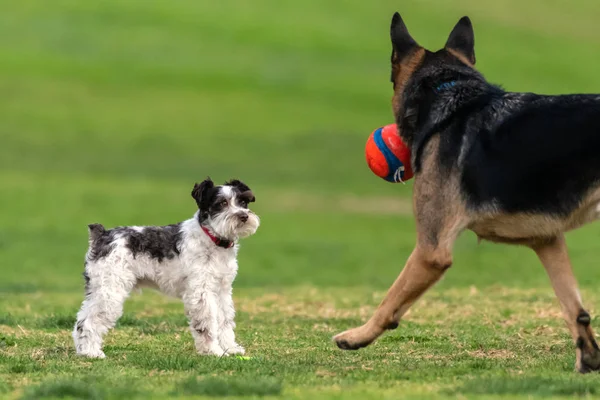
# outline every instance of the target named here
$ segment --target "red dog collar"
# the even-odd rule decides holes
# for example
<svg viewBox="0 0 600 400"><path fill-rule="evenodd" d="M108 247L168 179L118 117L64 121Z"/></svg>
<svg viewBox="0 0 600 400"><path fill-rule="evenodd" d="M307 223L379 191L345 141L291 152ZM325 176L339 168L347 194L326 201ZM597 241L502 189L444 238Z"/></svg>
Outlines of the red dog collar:
<svg viewBox="0 0 600 400"><path fill-rule="evenodd" d="M206 227L202 226L202 229L217 246L228 249L234 246L234 242L229 240L221 239L213 235Z"/></svg>

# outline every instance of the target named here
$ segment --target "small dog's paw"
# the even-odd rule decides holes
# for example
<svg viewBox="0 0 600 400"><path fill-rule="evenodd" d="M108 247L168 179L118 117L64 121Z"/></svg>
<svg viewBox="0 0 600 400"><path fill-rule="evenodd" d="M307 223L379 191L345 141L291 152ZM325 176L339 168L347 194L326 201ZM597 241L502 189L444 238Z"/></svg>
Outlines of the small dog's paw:
<svg viewBox="0 0 600 400"><path fill-rule="evenodd" d="M241 346L239 344L235 344L235 345L227 349L226 352L230 355L244 355L245 353L245 349Z"/></svg>
<svg viewBox="0 0 600 400"><path fill-rule="evenodd" d="M198 353L201 355L207 355L222 356L226 356L228 355L225 350L224 350L219 346L214 345L216 346L211 346L207 348L199 349L198 348Z"/></svg>
<svg viewBox="0 0 600 400"><path fill-rule="evenodd" d="M79 356L91 358L103 359L107 357L106 356L105 353L101 350L97 350L99 351L92 351L78 352L77 355Z"/></svg>

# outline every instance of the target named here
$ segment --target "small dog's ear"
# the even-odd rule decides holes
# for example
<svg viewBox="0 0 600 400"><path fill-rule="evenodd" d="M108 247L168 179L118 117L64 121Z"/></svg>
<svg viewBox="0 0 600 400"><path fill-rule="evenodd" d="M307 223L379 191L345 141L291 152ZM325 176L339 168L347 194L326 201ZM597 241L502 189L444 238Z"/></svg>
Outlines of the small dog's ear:
<svg viewBox="0 0 600 400"><path fill-rule="evenodd" d="M227 182L225 182L225 185L234 187L241 192L245 192L250 190L250 189L246 184L241 181L237 179L232 179Z"/></svg>
<svg viewBox="0 0 600 400"><path fill-rule="evenodd" d="M397 11L393 16L390 29L390 35L393 48L392 57L392 64L400 63L399 62L414 49L418 46L417 42L413 39L408 30L399 13Z"/></svg>
<svg viewBox="0 0 600 400"><path fill-rule="evenodd" d="M239 196L241 196L245 197L248 201L249 202L251 203L256 201L256 199L252 191L250 190L248 190L244 192Z"/></svg>
<svg viewBox="0 0 600 400"><path fill-rule="evenodd" d="M200 183L201 184L196 183L191 193L192 196L195 200L197 204L199 209L202 208L202 203L203 199L206 200L207 196L207 191L213 188L214 184L210 177L207 177L204 181Z"/></svg>
<svg viewBox="0 0 600 400"><path fill-rule="evenodd" d="M465 16L459 20L459 21L455 26L450 34L444 48L457 52L464 57L474 66L476 61L474 46L475 46L474 35L474 31L469 17Z"/></svg>

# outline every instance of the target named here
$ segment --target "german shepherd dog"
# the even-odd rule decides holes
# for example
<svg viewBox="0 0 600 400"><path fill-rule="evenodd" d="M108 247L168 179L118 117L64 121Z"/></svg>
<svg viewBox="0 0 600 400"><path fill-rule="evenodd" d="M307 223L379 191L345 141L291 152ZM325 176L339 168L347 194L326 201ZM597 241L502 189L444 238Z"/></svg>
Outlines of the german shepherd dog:
<svg viewBox="0 0 600 400"><path fill-rule="evenodd" d="M475 68L474 33L469 17L463 17L453 29L443 49L432 53L418 45L409 33L400 15L396 12L391 22L393 99L392 104L399 135L410 148L415 178L413 192L413 205L417 229L416 245L404 268L371 318L364 325L338 334L334 339L341 349L357 349L369 345L386 330L395 329L403 315L416 300L439 279L452 264L453 245L461 232L469 228L482 240L528 246L536 253L548 274L576 347L576 369L583 373L600 369L600 350L590 326L591 317L583 306L567 252L564 233L600 218L600 95L572 95L548 96L529 93L511 93L487 82Z"/></svg>

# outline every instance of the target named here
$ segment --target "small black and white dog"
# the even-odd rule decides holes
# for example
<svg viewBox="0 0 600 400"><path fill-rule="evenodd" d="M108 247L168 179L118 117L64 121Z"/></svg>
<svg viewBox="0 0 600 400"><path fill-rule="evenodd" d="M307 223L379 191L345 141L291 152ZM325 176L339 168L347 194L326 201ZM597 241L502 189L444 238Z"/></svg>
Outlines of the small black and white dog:
<svg viewBox="0 0 600 400"><path fill-rule="evenodd" d="M260 223L258 216L248 209L248 204L256 200L249 187L239 180L232 180L218 187L209 178L194 186L192 193L199 209L192 218L180 223L166 226L122 227L107 230L100 224L89 225L89 246L85 261L86 297L78 314L73 334L77 353L88 357L105 358L102 348L102 338L115 324L122 314L124 302L134 288L144 286L156 287L165 294L182 299L197 351L201 354L223 355L243 354L245 349L235 342L234 306L232 298L232 284L238 269L236 257L238 250L238 239L254 234Z"/></svg>

